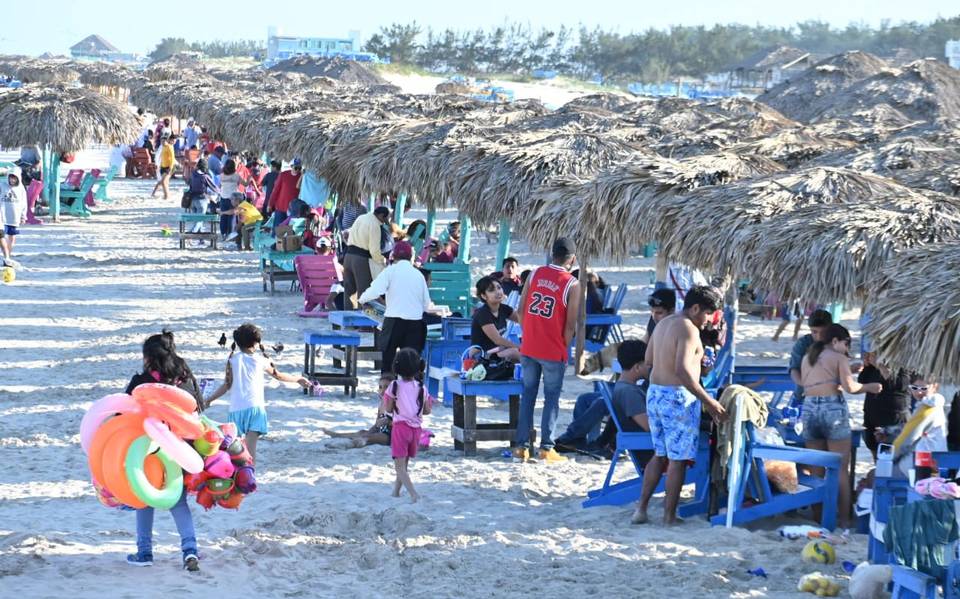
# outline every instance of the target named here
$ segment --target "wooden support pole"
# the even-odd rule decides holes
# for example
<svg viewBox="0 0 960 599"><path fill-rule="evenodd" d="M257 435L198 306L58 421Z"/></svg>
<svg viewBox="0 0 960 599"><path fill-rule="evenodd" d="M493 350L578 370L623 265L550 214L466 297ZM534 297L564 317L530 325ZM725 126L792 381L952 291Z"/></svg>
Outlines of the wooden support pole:
<svg viewBox="0 0 960 599"><path fill-rule="evenodd" d="M433 237L435 232L436 218L436 208L429 208L427 214L425 237L428 239Z"/></svg>
<svg viewBox="0 0 960 599"><path fill-rule="evenodd" d="M509 218L501 218L499 222L499 231L498 248L496 262L494 266L495 270L502 269L503 261L509 256L511 244L511 235Z"/></svg>
<svg viewBox="0 0 960 599"><path fill-rule="evenodd" d="M403 228L404 226L404 213L406 205L407 195L404 193L400 193L396 199L396 207L394 217L394 221L398 227Z"/></svg>
<svg viewBox="0 0 960 599"><path fill-rule="evenodd" d="M468 264L470 260L470 255L471 233L472 225L470 217L462 212L460 215L460 238L459 251L457 260L461 263Z"/></svg>
<svg viewBox="0 0 960 599"><path fill-rule="evenodd" d="M655 286L657 289L667 286L667 281L669 272L669 261L667 257L660 252L656 257L656 273Z"/></svg>
<svg viewBox="0 0 960 599"><path fill-rule="evenodd" d="M587 281L587 259L578 259L579 271L579 292L581 300L577 316L577 326L575 336L576 341L575 348L574 362L575 372L579 373L583 370L585 345L585 332Z"/></svg>
<svg viewBox="0 0 960 599"><path fill-rule="evenodd" d="M369 194L367 209L368 207L368 212L373 212L376 206L376 194L374 193Z"/></svg>
<svg viewBox="0 0 960 599"><path fill-rule="evenodd" d="M60 167L60 159L58 153L54 153L52 157L51 177L52 191L50 199L50 212L55 223L59 222L60 212L60 187L59 183ZM84 201L82 197L73 201Z"/></svg>

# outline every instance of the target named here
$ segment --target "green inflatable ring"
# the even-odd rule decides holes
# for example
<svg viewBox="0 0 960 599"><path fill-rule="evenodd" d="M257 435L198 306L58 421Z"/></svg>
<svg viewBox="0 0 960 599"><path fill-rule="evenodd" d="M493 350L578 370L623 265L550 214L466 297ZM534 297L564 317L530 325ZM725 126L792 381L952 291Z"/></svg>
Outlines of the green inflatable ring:
<svg viewBox="0 0 960 599"><path fill-rule="evenodd" d="M132 442L127 452L124 465L128 481L133 492L142 501L151 507L161 509L170 509L178 502L183 492L183 483L182 470L178 464L168 457L164 451L160 450L157 455L163 465L165 474L163 488L157 489L149 482L143 469L143 465L149 453L151 439L146 435L142 435Z"/></svg>

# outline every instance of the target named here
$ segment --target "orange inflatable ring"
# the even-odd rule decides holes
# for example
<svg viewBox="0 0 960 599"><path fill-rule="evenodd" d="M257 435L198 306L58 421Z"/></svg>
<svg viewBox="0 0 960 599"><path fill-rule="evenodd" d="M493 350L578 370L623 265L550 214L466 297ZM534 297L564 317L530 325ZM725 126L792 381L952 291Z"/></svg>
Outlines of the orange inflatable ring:
<svg viewBox="0 0 960 599"><path fill-rule="evenodd" d="M141 509L147 506L133 491L129 483L125 468L126 456L130 447L134 440L143 435L142 422L137 422L135 426L121 428L108 439L102 451L102 461L103 477L102 482L115 497L124 504L134 508Z"/></svg>
<svg viewBox="0 0 960 599"><path fill-rule="evenodd" d="M93 478L110 491L112 495L116 496L104 477L103 464L103 453L106 445L113 435L121 430L128 429L138 430L142 433L143 428L142 423L144 418L140 414L122 414L113 417L108 420L97 429L88 452L88 463Z"/></svg>

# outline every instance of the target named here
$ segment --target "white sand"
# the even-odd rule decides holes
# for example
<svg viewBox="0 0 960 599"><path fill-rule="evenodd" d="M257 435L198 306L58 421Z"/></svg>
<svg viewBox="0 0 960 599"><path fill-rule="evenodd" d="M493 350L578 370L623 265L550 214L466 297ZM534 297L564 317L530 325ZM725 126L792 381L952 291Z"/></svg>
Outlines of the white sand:
<svg viewBox="0 0 960 599"><path fill-rule="evenodd" d="M134 569L122 562L135 545L133 514L104 508L94 498L78 436L79 421L92 400L121 389L140 366L140 343L163 326L174 328L181 352L200 377L221 374L227 353L215 341L246 319L261 325L268 343L283 342L288 349L278 361L282 371L299 372L301 331L321 324L296 318L300 298L291 294L263 295L253 254L230 251L177 251L175 239L161 236L160 225L176 223L177 200L149 200L150 182L116 181L110 190L117 202L99 207L88 221L65 217L59 226L26 227L17 245L24 268L13 285L0 285L2 336L0 344L0 597L152 597L180 595L230 597L412 596L423 597L543 595L553 597L792 596L799 576L814 569L799 562L800 542L780 540L768 525L757 530L712 528L700 518L677 529L629 526L630 507L581 509L586 490L600 485L608 464L581 457L564 465L520 464L499 457L502 447L486 444L477 459L465 459L452 449L450 410L440 407L426 424L438 434L432 449L414 462L413 478L425 501L415 506L388 496L393 473L388 448L340 449L320 432L321 426L347 430L368 427L376 411L375 375L365 375L358 399L349 400L332 391L320 399L306 398L291 387L272 384L266 393L273 430L260 444L257 492L236 513L218 508L206 513L191 501L203 560L200 575L180 571L179 542L170 516L158 512L155 529L155 567ZM629 332L639 332L646 320L644 294L653 267L650 260L634 260L624 267L599 269L611 283L629 282L631 290L624 310ZM747 320L742 328L741 362L784 361L791 343L769 343L773 323ZM591 385L570 375L564 390L560 427L569 422L573 399ZM473 246L479 269L488 270L496 246L475 233ZM866 555L863 538L839 548L839 558L858 562ZM105 164L105 153L83 152L79 166ZM514 251L526 266L538 260L519 242ZM484 408L481 417L506 416L501 405ZM759 566L769 573L766 581L745 573ZM223 402L210 410L213 418L226 419ZM840 575L839 565L825 570Z"/></svg>
<svg viewBox="0 0 960 599"><path fill-rule="evenodd" d="M537 99L550 109L555 109L570 101L582 96L596 93L598 89L561 79L548 80L526 83L494 79L490 80L491 85L505 88L513 91L516 100L527 99ZM402 74L385 71L378 73L390 83L399 86L405 93L418 94L433 94L438 84L446 81L447 77L415 74ZM619 93L613 88L603 90L610 93Z"/></svg>

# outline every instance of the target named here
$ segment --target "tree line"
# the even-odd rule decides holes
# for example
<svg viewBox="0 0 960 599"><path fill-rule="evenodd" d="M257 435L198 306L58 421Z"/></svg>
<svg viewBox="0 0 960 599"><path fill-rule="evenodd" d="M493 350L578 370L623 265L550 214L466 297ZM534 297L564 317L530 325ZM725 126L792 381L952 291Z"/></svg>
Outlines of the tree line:
<svg viewBox="0 0 960 599"><path fill-rule="evenodd" d="M249 57L259 53L265 53L264 42L256 40L244 40L224 41L218 40L210 42L188 42L183 38L163 38L148 56L153 61L163 60L181 52L199 52L211 58L219 58L241 56Z"/></svg>
<svg viewBox="0 0 960 599"><path fill-rule="evenodd" d="M637 80L660 82L678 76L699 77L723 70L757 52L785 45L820 54L833 54L851 50L862 50L886 56L901 48L943 60L945 41L960 38L960 16L938 19L930 23L906 22L894 25L886 21L875 28L860 23L837 29L822 21L806 21L791 27L750 26L737 24L706 26L676 26L666 30L649 29L641 32L622 34L597 28L536 29L522 23L509 23L499 27L464 31L423 29L417 22L384 26L366 42L364 50L398 63L435 71L469 74L506 73L525 75L537 69L554 70L562 74L585 78L598 74L606 80Z"/></svg>

